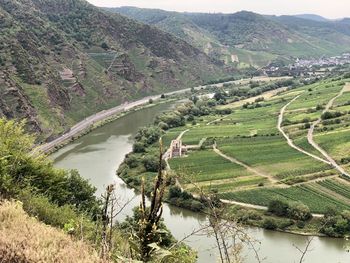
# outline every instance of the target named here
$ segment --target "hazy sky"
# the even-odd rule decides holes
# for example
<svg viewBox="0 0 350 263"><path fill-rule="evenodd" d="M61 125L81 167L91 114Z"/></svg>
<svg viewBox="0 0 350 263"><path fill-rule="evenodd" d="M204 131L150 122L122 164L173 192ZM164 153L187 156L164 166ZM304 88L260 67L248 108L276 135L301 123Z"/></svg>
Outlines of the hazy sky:
<svg viewBox="0 0 350 263"><path fill-rule="evenodd" d="M279 15L284 14L297 14L312 13L321 15L330 18L350 17L350 0L87 0L91 3L98 6L112 7L127 6L134 6L148 8L156 8L177 11L204 12L215 12L232 13L237 11L246 10L264 14L275 14Z"/></svg>

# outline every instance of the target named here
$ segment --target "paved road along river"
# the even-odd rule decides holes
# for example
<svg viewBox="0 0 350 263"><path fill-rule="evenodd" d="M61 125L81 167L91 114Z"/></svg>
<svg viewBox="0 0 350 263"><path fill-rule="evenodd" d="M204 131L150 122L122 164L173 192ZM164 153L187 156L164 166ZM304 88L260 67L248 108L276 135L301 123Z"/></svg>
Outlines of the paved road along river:
<svg viewBox="0 0 350 263"><path fill-rule="evenodd" d="M51 156L54 161L56 167L72 169L77 169L82 176L90 180L92 184L96 186L98 195L102 193L105 186L113 182L117 184L118 195L125 200L134 198L130 205L125 209L118 219L123 220L127 214L131 214L132 208L139 204L139 197L135 191L127 187L120 178L115 175L116 170L126 154L132 150L133 136L139 128L150 123L158 112L168 109L172 105L159 105L154 107L131 113L115 121L97 129L85 136L59 150ZM247 228L247 230L253 238L261 242L259 249L260 258L267 258L262 262L271 263L288 263L299 262L300 255L293 245L303 247L306 241L306 237L284 233L267 231L261 229ZM315 238L311 246L313 250L307 255L305 263L350 263L350 254L345 249L346 242L341 239ZM203 215L165 204L164 215L165 223L176 238L181 239L194 229L198 229L206 219ZM214 240L205 236L194 236L185 242L198 251L198 263L215 263L217 258L217 251L213 249ZM245 263L257 262L252 251L244 249Z"/></svg>

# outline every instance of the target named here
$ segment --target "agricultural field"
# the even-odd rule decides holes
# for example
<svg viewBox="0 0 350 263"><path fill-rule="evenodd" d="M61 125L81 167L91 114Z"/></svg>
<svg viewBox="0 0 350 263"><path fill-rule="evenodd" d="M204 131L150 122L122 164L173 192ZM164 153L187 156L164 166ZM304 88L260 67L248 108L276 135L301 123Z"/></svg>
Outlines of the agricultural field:
<svg viewBox="0 0 350 263"><path fill-rule="evenodd" d="M251 175L246 169L223 158L214 153L214 151L210 150L204 150L200 151L192 152L186 157L182 158L174 158L169 161L170 166L174 169L179 171L190 172L188 179L197 182L207 182L220 180L227 179L231 179L239 177L243 177Z"/></svg>
<svg viewBox="0 0 350 263"><path fill-rule="evenodd" d="M278 135L279 136L259 136L251 138L225 139L218 141L218 143L220 150L229 156L235 156L236 158L250 166L254 167L265 173L273 176L281 180L291 176L298 176L311 174L331 169L330 165L320 163L316 160L289 147L283 137Z"/></svg>
<svg viewBox="0 0 350 263"><path fill-rule="evenodd" d="M327 79L308 85L299 85L299 87L280 89L277 93L269 91L253 98L244 98L245 103L235 101L216 106L217 110L231 110L226 114L214 114L195 117L193 121L186 123L182 130L188 130L182 137L183 143L189 145L197 145L201 140L206 139L214 144L194 150L190 150L186 156L169 160L171 169L184 175L190 175L192 181L196 183L205 191L215 190L221 198L251 204L267 206L270 201L276 199L282 199L288 201L300 201L309 206L313 213L324 213L328 207L335 206L339 210L350 209L350 184L340 178L340 170L330 164L319 150L309 143L307 135L313 122L319 121L313 132L315 142L333 158L337 163L350 172L350 108L347 104L350 100L350 89L344 91L327 110L334 112L340 111L341 115L330 121L321 117L330 101L342 91L347 80L340 79L336 80ZM172 138L176 138L181 131L177 128L165 134L167 143ZM187 185L182 178L180 181L188 191L196 192L195 188ZM278 119L282 114L282 121L281 128L286 135L282 134L278 128ZM284 135L290 139L289 144Z"/></svg>
<svg viewBox="0 0 350 263"><path fill-rule="evenodd" d="M237 201L251 204L267 206L270 201L277 199L287 201L300 201L309 207L313 213L324 213L329 207L333 207L340 211L350 209L350 199L348 202L338 199L337 196L333 196L328 193L324 193L321 189L314 188L306 184L301 186L295 186L287 188L268 188L256 189L248 191L244 191L232 192L220 194L220 197L224 199L235 200Z"/></svg>

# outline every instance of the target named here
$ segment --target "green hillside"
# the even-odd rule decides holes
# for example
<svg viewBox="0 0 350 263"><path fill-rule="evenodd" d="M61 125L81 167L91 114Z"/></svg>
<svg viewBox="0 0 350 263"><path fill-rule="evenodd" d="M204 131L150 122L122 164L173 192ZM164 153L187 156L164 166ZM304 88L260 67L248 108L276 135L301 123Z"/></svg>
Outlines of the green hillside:
<svg viewBox="0 0 350 263"><path fill-rule="evenodd" d="M83 0L14 0L1 0L0 5L0 93L0 115L9 118L27 118L29 129L52 137L64 131L78 121L96 112L143 96L187 87L226 75L221 63L209 57L201 51L193 47L186 42L167 33L116 14L107 13L89 4Z"/></svg>
<svg viewBox="0 0 350 263"><path fill-rule="evenodd" d="M276 59L287 61L296 57L316 57L336 55L349 50L350 39L349 34L350 26L345 21L341 22L314 21L296 17L278 17L266 16L244 11L233 14L178 13L151 9L142 9L131 7L108 9L113 12L117 12L145 23L154 25L187 41L193 45L201 49L209 55L223 60L229 64L236 64L240 67L246 67L250 65L261 67Z"/></svg>

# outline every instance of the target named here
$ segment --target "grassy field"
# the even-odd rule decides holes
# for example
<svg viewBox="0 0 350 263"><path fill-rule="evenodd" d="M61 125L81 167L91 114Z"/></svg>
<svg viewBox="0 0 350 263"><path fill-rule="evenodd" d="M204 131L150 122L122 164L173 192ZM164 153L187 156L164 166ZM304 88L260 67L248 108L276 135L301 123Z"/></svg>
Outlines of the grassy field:
<svg viewBox="0 0 350 263"><path fill-rule="evenodd" d="M277 129L277 120L283 106L298 95L301 95L287 107L282 125L284 130L298 147L319 157L323 157L307 140L307 126L321 117L325 105L342 90L345 84L344 80L333 80L327 79L313 84L279 92L272 95L266 95L265 100L258 103L254 100L249 100L250 104L249 108L244 108L242 103L235 102L231 104L216 106L220 109L231 109L233 113L226 115L217 115L213 114L195 118L195 123L189 123L181 130L190 129L183 137L184 144L197 144L204 138L213 138L217 144L217 148L228 158L223 158L210 149L199 151L190 151L187 157L171 159L170 164L172 169L186 175L190 175L192 181L196 182L206 191L214 190L218 192L221 198L259 205L267 205L272 200L277 198L289 201L300 201L308 205L313 212L322 213L330 206L336 206L338 210L350 209L350 185L343 185L336 179L328 179L339 176L338 172L329 165L313 158L291 147ZM346 93L335 101L332 111L342 111L341 122L336 124L328 123L321 122L315 129L315 141L338 162L343 158L350 158L350 118L348 110L350 106L345 105L350 99L350 91ZM172 130L165 136L167 142L179 134L180 129ZM348 170L350 165L344 162L343 167ZM186 185L187 189L195 191L193 187Z"/></svg>
<svg viewBox="0 0 350 263"><path fill-rule="evenodd" d="M290 176L297 176L310 174L331 169L328 165L319 162L308 156L297 151L289 146L282 136L267 136L265 137L259 136L251 138L226 139L218 142L219 148L226 154L230 156L234 156L241 161L279 179L283 179Z"/></svg>
<svg viewBox="0 0 350 263"><path fill-rule="evenodd" d="M310 210L315 213L324 213L328 207L333 207L340 211L346 209L350 209L350 204L339 200L335 197L307 185L298 186L287 188L270 188L258 189L247 191L243 191L227 193L224 193L220 195L221 198L233 200L258 205L262 205L267 206L270 201L278 199L288 201L300 201L309 206Z"/></svg>
<svg viewBox="0 0 350 263"><path fill-rule="evenodd" d="M172 168L178 171L182 171L188 175L188 179L195 181L193 182L213 181L225 179L231 179L239 177L244 177L252 174L242 167L227 160L219 156L211 150L203 150L201 151L195 151L190 153L188 157L171 159L169 163Z"/></svg>

